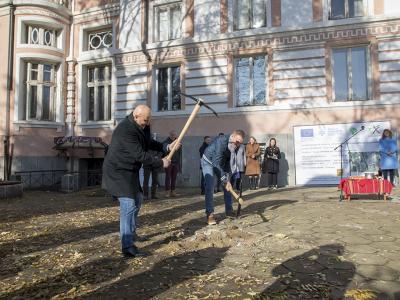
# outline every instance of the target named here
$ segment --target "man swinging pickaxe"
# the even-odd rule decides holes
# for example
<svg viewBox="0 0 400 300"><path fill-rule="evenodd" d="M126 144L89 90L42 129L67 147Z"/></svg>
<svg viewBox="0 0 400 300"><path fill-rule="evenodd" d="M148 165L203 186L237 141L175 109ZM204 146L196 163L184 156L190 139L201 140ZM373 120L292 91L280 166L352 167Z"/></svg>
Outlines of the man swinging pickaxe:
<svg viewBox="0 0 400 300"><path fill-rule="evenodd" d="M207 147L201 160L203 174L205 179L205 193L207 221L209 225L217 224L213 214L214 212L213 196L214 184L214 175L219 176L225 187L224 191L225 209L226 215L230 217L234 217L232 205L231 196L240 203L239 205L243 204L243 200L233 189L229 181L230 165L230 157L232 152L243 143L244 133L242 130L236 130L229 136L219 136ZM175 145L179 145L201 107L203 106L210 110L215 115L218 117L217 113L201 99L198 99L192 96L181 93L182 95L194 100L196 105L180 134ZM176 150L174 146L167 157L170 160Z"/></svg>

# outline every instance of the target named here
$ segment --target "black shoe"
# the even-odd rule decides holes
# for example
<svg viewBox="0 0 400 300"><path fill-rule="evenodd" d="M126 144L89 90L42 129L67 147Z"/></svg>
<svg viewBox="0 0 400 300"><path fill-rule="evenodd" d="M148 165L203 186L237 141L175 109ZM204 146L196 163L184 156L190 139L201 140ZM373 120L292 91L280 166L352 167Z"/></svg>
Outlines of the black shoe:
<svg viewBox="0 0 400 300"><path fill-rule="evenodd" d="M133 239L135 241L140 242L144 242L149 240L148 238L144 236L140 236L135 233L134 232Z"/></svg>
<svg viewBox="0 0 400 300"><path fill-rule="evenodd" d="M157 200L160 198L155 195L152 195L151 198L153 200Z"/></svg>
<svg viewBox="0 0 400 300"><path fill-rule="evenodd" d="M145 252L140 251L135 245L134 246L133 244L131 248L123 249L122 252L123 256L128 258L141 257L145 257L149 255Z"/></svg>
<svg viewBox="0 0 400 300"><path fill-rule="evenodd" d="M236 218L236 215L233 211L232 209L231 211L229 211L225 213L227 219L228 218L232 218L230 219L235 218Z"/></svg>

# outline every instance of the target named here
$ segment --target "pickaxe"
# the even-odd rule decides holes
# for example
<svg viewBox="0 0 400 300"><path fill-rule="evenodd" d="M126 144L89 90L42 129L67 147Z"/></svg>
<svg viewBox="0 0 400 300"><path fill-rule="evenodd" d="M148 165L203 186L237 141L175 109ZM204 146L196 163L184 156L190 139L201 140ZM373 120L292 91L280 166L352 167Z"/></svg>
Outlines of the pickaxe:
<svg viewBox="0 0 400 300"><path fill-rule="evenodd" d="M218 114L208 105L200 98L193 97L193 96L182 93L180 93L180 94L193 100L196 102L195 108L193 110L190 116L182 130L177 139L177 141L174 146L170 151L170 152L167 156L167 157L170 161L172 157L177 150L178 145L180 144L182 140L194 119L197 114L202 106L206 107L208 109L218 118ZM232 188L227 191L231 193L231 194L239 203L241 206L244 202L242 198L241 198Z"/></svg>
<svg viewBox="0 0 400 300"><path fill-rule="evenodd" d="M201 107L203 106L210 110L217 118L218 114L208 105L200 98L196 98L192 96L182 93L180 93L180 94L193 100L196 102L195 108L193 110L190 116L182 130L177 139L177 141L174 146L170 151L170 152L167 157L170 161L174 154L177 150L177 145L180 144L183 138Z"/></svg>

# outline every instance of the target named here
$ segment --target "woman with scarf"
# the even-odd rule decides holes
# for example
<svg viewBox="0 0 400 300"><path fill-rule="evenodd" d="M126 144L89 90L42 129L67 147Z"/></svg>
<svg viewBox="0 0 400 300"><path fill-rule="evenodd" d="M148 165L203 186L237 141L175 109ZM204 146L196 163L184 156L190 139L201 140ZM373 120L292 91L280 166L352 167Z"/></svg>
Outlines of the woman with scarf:
<svg viewBox="0 0 400 300"><path fill-rule="evenodd" d="M246 165L245 146L241 145L233 151L231 152L230 163L232 175L230 180L232 187L238 191L241 189L242 175L244 173Z"/></svg>

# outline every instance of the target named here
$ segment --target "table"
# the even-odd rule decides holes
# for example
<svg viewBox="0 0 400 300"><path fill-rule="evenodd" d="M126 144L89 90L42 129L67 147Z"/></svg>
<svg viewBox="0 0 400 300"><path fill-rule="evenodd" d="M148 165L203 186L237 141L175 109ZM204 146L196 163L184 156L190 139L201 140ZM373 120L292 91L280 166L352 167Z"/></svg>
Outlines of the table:
<svg viewBox="0 0 400 300"><path fill-rule="evenodd" d="M378 177L372 179L368 179L364 177L347 177L349 178L342 179L339 185L339 189L342 190L347 201L350 201L350 197L353 195L368 194L372 194L383 195L385 203L387 199L387 196L392 192L393 186L389 181L382 178Z"/></svg>

